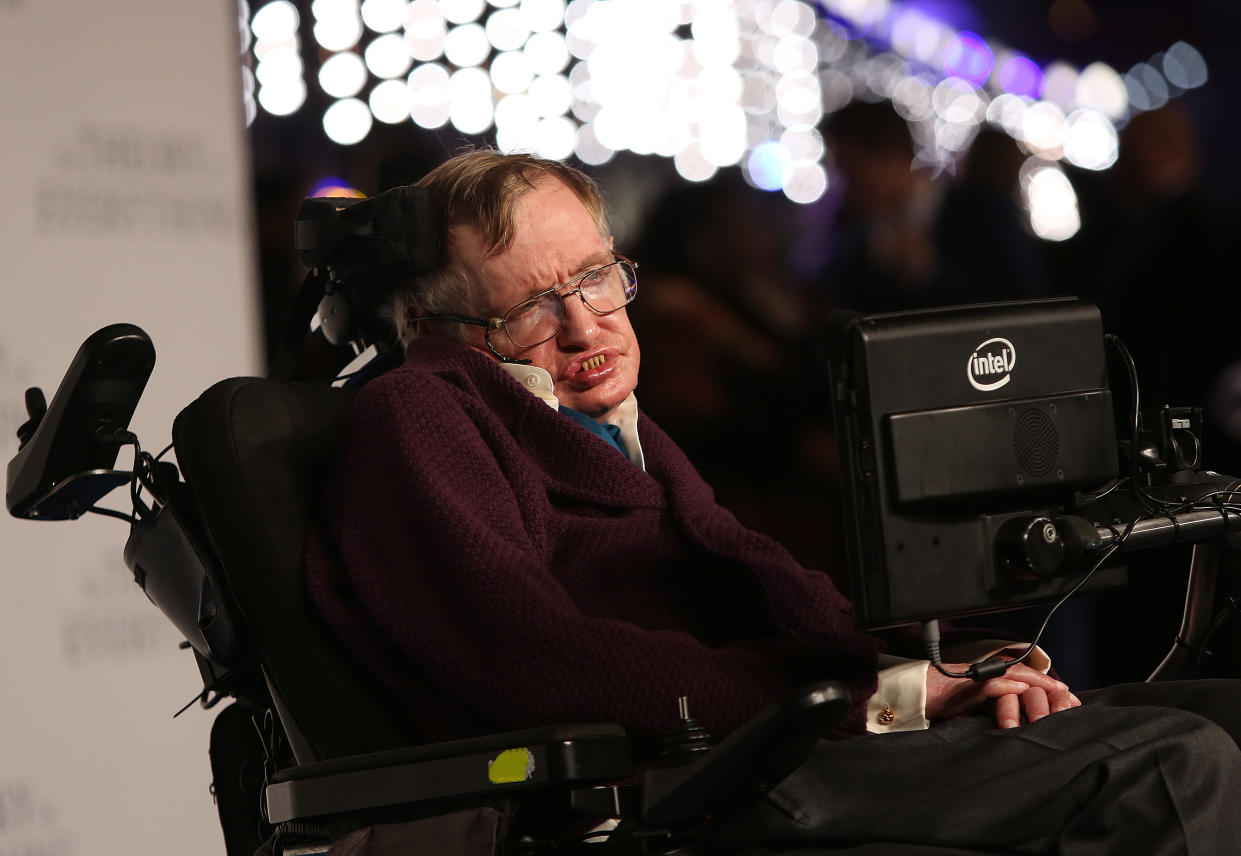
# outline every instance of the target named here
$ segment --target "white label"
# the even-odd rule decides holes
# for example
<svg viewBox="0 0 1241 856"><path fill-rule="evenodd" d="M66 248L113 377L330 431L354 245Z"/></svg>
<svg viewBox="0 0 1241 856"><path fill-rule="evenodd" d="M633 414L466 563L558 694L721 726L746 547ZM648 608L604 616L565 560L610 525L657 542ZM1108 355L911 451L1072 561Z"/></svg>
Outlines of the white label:
<svg viewBox="0 0 1241 856"><path fill-rule="evenodd" d="M1016 364L1016 353L1013 344L1005 338L991 338L977 346L967 361L966 376L971 386L980 391L994 391L1006 385L1011 380L1011 373Z"/></svg>

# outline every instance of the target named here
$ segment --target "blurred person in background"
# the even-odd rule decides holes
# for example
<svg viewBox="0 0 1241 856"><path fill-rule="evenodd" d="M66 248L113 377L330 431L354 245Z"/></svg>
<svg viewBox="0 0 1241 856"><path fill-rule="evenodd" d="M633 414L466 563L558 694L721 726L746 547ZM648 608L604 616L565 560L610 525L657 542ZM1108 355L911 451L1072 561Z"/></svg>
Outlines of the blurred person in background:
<svg viewBox="0 0 1241 856"><path fill-rule="evenodd" d="M781 540L800 561L815 567L840 567L836 459L823 373L815 354L817 316L785 267L795 227L789 207L771 195L748 187L736 175L720 176L701 184L677 184L658 199L639 237L637 252L644 261L644 297L630 312L644 351L643 407L677 441L715 489L718 501L748 525Z"/></svg>
<svg viewBox="0 0 1241 856"><path fill-rule="evenodd" d="M827 237L827 261L820 275L820 288L836 306L865 313L900 310L933 304L931 289L939 261L933 238L934 222L942 188L926 169L915 168L913 143L906 122L886 103L852 102L827 116L822 129L836 175L844 180L840 210Z"/></svg>
<svg viewBox="0 0 1241 856"><path fill-rule="evenodd" d="M984 128L955 167L957 174L932 176L929 168L918 166L908 124L886 103L853 102L828 116L822 128L835 170L844 183L841 210L826 238L828 258L819 278L819 288L839 307L869 313L988 301L1049 296L1051 290L1041 250L1025 225L1019 199L1018 173L1024 157L1014 141L1003 134Z"/></svg>

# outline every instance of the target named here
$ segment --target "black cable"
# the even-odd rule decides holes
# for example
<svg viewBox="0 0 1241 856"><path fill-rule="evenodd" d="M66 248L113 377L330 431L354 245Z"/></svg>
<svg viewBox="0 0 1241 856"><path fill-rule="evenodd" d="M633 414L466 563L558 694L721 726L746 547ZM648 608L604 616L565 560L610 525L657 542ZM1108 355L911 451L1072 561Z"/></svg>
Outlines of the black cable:
<svg viewBox="0 0 1241 856"><path fill-rule="evenodd" d="M1123 478L1117 479L1111 484L1097 493L1087 494L1081 495L1084 502L1093 502L1103 498L1129 483L1130 479L1127 476Z"/></svg>
<svg viewBox="0 0 1241 856"><path fill-rule="evenodd" d="M1113 554L1117 552L1131 533L1138 520L1134 518L1126 527L1116 540L1103 551L1090 568L1053 606L1048 612L1034 637L1023 654L1008 663L1015 664L1025 661L1038 644L1050 621L1055 612L1083 586Z"/></svg>
<svg viewBox="0 0 1241 856"><path fill-rule="evenodd" d="M131 524L138 523L137 518L131 515L115 510L97 506L82 506L82 511L123 520Z"/></svg>
<svg viewBox="0 0 1241 856"><path fill-rule="evenodd" d="M152 473L156 465L155 460L149 453L143 452L135 441L135 457L133 467L133 477L130 483L130 496L135 516L140 519L148 516L152 509L141 500L141 492L144 487L151 493L155 493Z"/></svg>
<svg viewBox="0 0 1241 856"><path fill-rule="evenodd" d="M115 442L119 445L133 445L135 449L135 470L140 448L137 436L132 432L122 428L113 429L110 438L106 434L106 429L102 429L96 436L97 441L106 441ZM82 513L89 513L125 521L132 525L138 522L138 517L133 514L127 514L123 512L96 505L83 505L75 501L74 506ZM133 498L133 479L131 479L131 501Z"/></svg>
<svg viewBox="0 0 1241 856"><path fill-rule="evenodd" d="M939 645L938 620L925 621L923 633L929 660L939 673L952 678L967 678L980 682L1003 676L1009 668L1026 660L1038 645L1055 612L1076 593L1121 546L1131 533L1139 519L1131 520L1122 533L1103 551L1092 565L1081 577L1049 610L1033 639L1028 644L1022 654L1010 660L994 658L973 664L965 673L950 672L942 667Z"/></svg>
<svg viewBox="0 0 1241 856"><path fill-rule="evenodd" d="M1129 382L1131 397L1129 444L1129 479L1133 494L1139 505L1147 514L1155 514L1162 502L1151 495L1141 487L1139 479L1140 464L1139 459L1140 387L1135 361L1130 351L1123 341L1114 334L1104 334L1105 343L1112 346L1120 356L1125 367Z"/></svg>

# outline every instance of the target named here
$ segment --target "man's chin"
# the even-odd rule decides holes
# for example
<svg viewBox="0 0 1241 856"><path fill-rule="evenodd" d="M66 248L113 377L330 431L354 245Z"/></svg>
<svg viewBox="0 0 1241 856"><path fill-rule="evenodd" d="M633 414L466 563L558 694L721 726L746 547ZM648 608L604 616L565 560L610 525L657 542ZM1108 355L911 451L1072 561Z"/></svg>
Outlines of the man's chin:
<svg viewBox="0 0 1241 856"><path fill-rule="evenodd" d="M577 392L563 396L557 396L560 404L583 413L596 421L607 422L618 407L628 396L631 390L616 390L606 391L602 389L594 389L584 392Z"/></svg>

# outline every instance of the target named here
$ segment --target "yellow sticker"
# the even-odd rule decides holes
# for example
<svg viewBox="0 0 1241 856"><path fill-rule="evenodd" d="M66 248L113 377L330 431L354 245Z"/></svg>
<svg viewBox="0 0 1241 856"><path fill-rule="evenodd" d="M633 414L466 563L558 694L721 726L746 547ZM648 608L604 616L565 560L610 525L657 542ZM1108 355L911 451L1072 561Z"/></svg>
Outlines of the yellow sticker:
<svg viewBox="0 0 1241 856"><path fill-rule="evenodd" d="M488 763L488 773L489 781L494 784L516 783L529 780L533 776L535 765L534 755L527 748L516 748L503 751L494 759Z"/></svg>

